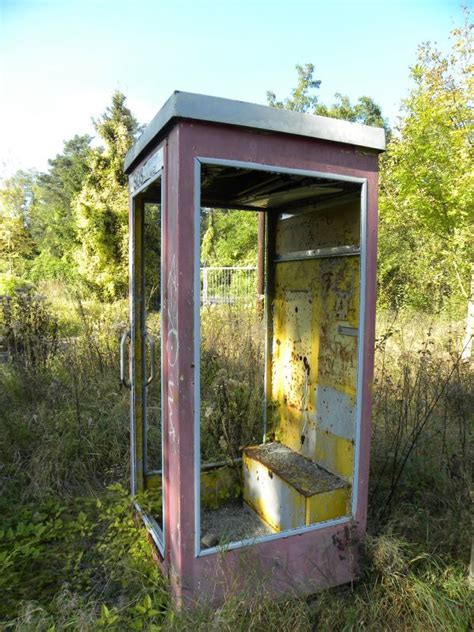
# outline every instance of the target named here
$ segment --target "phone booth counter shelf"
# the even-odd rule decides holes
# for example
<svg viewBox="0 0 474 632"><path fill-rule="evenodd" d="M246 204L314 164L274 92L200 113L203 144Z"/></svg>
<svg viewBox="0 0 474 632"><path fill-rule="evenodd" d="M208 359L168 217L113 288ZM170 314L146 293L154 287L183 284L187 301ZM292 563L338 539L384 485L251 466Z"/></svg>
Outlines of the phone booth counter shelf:
<svg viewBox="0 0 474 632"><path fill-rule="evenodd" d="M137 508L157 548L157 560L170 582L175 602L190 605L204 601L221 602L230 591L263 589L273 595L308 594L355 579L359 569L359 543L366 529L375 315L378 156L385 146L384 130L338 120L201 95L174 92L127 155L125 167L130 183L130 329L121 340L121 380L130 389L131 485Z"/></svg>

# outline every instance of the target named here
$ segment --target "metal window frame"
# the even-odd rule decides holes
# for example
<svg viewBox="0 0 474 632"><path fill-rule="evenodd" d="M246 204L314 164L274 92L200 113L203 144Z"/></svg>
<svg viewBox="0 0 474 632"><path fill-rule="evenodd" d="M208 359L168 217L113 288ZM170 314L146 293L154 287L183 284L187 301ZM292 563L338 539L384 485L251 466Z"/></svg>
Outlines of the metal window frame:
<svg viewBox="0 0 474 632"><path fill-rule="evenodd" d="M358 500L358 481L362 416L362 408L366 309L365 302L367 266L367 216L368 212L367 197L368 178L357 177L341 174L283 167L275 165L200 156L195 156L194 161L194 350L194 447L195 537L195 557L201 557L222 552L222 550L232 550L277 539L283 539L328 527L350 523L357 514ZM356 402L355 417L355 447L353 473L351 511L350 515L276 533L233 542L226 545L201 549L201 492L200 477L201 471L200 360L201 350L200 285L201 164L207 164L250 169L275 173L299 175L330 180L351 182L361 184L360 199L359 305ZM265 284L265 325L268 329L269 310L267 296L267 284ZM265 365L264 400L264 410L267 396L267 369ZM268 357L268 336L265 336L265 363ZM268 239L268 222L266 222L266 239ZM264 413L263 422L266 430L266 414Z"/></svg>
<svg viewBox="0 0 474 632"><path fill-rule="evenodd" d="M163 377L164 360L163 345L161 341L160 348L160 400L161 448L161 467L160 471L162 478L162 526L159 525L155 518L144 511L136 500L134 506L163 558L165 554L166 530L166 523L165 514L166 510L164 481L165 477L164 440L163 423L164 382ZM160 336L162 340L163 328L163 312L164 286L163 282L164 272L163 248L164 244L164 216L166 212L164 201L164 167L163 163L157 172L142 186L132 191L129 184L131 212L134 217L136 207L135 202L137 197L144 194L150 185L161 179L160 212ZM130 298L130 315L131 327L134 327L137 289L136 285L135 256L136 240L132 222L132 228L130 232L130 274L132 281L132 294ZM135 467L135 417L136 397L131 397L130 415L131 435L130 439L132 464L131 493L135 495L137 489ZM143 477L156 472L148 469L147 448L147 391L145 386L143 394L143 415L142 419L143 427ZM144 302L142 316L146 331L146 316ZM138 247L144 248L144 232L142 229L142 242ZM144 275L144 258L143 256L141 274ZM161 148L156 154L164 152ZM130 183L134 172L129 177Z"/></svg>

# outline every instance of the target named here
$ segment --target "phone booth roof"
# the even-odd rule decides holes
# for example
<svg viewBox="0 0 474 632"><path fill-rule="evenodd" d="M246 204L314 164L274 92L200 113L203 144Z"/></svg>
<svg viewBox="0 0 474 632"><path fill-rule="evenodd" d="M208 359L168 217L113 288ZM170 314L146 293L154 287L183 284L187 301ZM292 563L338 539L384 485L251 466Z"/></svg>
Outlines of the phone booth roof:
<svg viewBox="0 0 474 632"><path fill-rule="evenodd" d="M175 121L186 119L241 127L263 131L282 133L351 145L378 152L385 151L385 133L383 129L337 119L287 110L240 101L179 91L175 91L168 99L127 154L125 161L126 174L149 151L159 138L163 138Z"/></svg>

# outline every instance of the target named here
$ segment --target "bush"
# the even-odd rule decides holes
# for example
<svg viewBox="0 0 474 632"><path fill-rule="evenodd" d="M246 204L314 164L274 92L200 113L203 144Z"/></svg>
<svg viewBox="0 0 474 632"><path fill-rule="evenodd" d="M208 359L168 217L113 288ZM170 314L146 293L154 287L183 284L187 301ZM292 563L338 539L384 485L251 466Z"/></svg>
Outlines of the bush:
<svg viewBox="0 0 474 632"><path fill-rule="evenodd" d="M58 324L56 319L49 310L43 297L35 294L31 286L17 287L13 294L0 296L0 330L4 348L14 362L28 370L44 369L50 358L54 357L57 350L58 340Z"/></svg>
<svg viewBox="0 0 474 632"><path fill-rule="evenodd" d="M128 395L119 385L117 348L120 324L111 320L106 310L100 311L82 304L76 311L83 335L55 340L54 355L44 341L46 337L41 333L39 340L32 336L33 327L21 327L27 333L20 340L27 340L31 346L17 346L18 361L0 365L0 375L4 388L0 390L0 463L0 489L5 499L20 495L26 498L41 498L53 492L63 495L83 493L85 489L101 487L113 481L125 481L128 470ZM30 349L46 349L43 356L30 354ZM55 329L55 336L60 336L62 329L60 322ZM41 317L40 322L49 322Z"/></svg>

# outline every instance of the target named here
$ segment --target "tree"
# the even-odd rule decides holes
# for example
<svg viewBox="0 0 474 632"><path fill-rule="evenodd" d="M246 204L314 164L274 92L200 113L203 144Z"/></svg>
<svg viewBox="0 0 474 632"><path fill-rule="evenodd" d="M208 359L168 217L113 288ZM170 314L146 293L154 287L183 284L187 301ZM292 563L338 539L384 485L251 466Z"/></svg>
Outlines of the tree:
<svg viewBox="0 0 474 632"><path fill-rule="evenodd" d="M397 308L405 305L429 311L440 309L450 300L468 299L469 264L472 259L472 202L474 198L473 147L471 104L473 96L472 63L471 59L472 39L467 22L464 27L453 32L454 44L452 52L445 56L428 44L422 45L419 49L417 62L410 71L415 85L403 105L404 115L398 136L392 140L382 161L380 208L380 283L382 302L389 306Z"/></svg>
<svg viewBox="0 0 474 632"><path fill-rule="evenodd" d="M74 198L80 191L86 177L90 171L88 160L91 150L92 137L86 134L81 136L76 135L71 139L64 142L63 154L57 154L55 158L48 161L50 167L48 173L41 174L39 178L39 184L49 191L50 195L55 197L62 202L63 206L70 205Z"/></svg>
<svg viewBox="0 0 474 632"><path fill-rule="evenodd" d="M29 262L35 253L35 246L31 235L29 223L29 212L34 199L37 175L33 172L18 171L15 175L3 182L0 192L0 274L3 278L3 284L17 280L21 281L24 277Z"/></svg>
<svg viewBox="0 0 474 632"><path fill-rule="evenodd" d="M63 153L49 160L49 171L38 176L36 199L30 210L31 232L38 251L38 255L32 265L31 273L32 279L41 279L51 277L70 279L74 274L74 263L72 254L77 243L75 219L73 208L75 199L81 190L86 178L90 172L89 161L91 150L90 145L92 138L88 135L80 136L76 135L73 139L65 141Z"/></svg>
<svg viewBox="0 0 474 632"><path fill-rule="evenodd" d="M285 98L283 101L277 101L275 93L267 90L267 99L268 105L281 109L285 109L304 113L308 113L315 108L318 100L317 96L310 92L320 87L321 81L313 79L314 71L314 65L309 63L303 66L296 65L298 77L297 84L290 97Z"/></svg>
<svg viewBox="0 0 474 632"><path fill-rule="evenodd" d="M246 211L229 211L210 209L207 220L207 228L202 239L202 260L205 265L223 266L246 265L255 265L257 254L257 214Z"/></svg>
<svg viewBox="0 0 474 632"><path fill-rule="evenodd" d="M304 66L296 65L297 75L297 86L292 90L291 97L286 98L282 101L277 100L275 93L267 90L267 105L277 108L347 120L377 127L383 127L389 132L388 122L383 116L380 106L375 103L371 97L364 96L359 98L355 105L351 104L349 97L339 93L335 94L336 102L330 106L319 103L317 95L311 92L320 88L321 80L314 79L315 66L307 62Z"/></svg>
<svg viewBox="0 0 474 632"><path fill-rule="evenodd" d="M350 101L349 97L336 92L335 97L337 100L331 107L323 104L318 104L313 113L323 116L346 120L376 127L383 127L388 135L391 134L387 119L383 118L381 107L370 97L366 96L360 97L354 106Z"/></svg>
<svg viewBox="0 0 474 632"><path fill-rule="evenodd" d="M132 145L140 128L138 122L125 104L126 98L121 92L116 92L112 98L112 104L98 120L94 121L95 129L105 144L105 148L91 150L88 161L89 171L82 189L76 199L74 207L78 239L78 246L75 251L75 260L79 273L86 284L103 298L112 299L124 294L127 288L128 270L128 202L127 179L123 169L125 154Z"/></svg>

